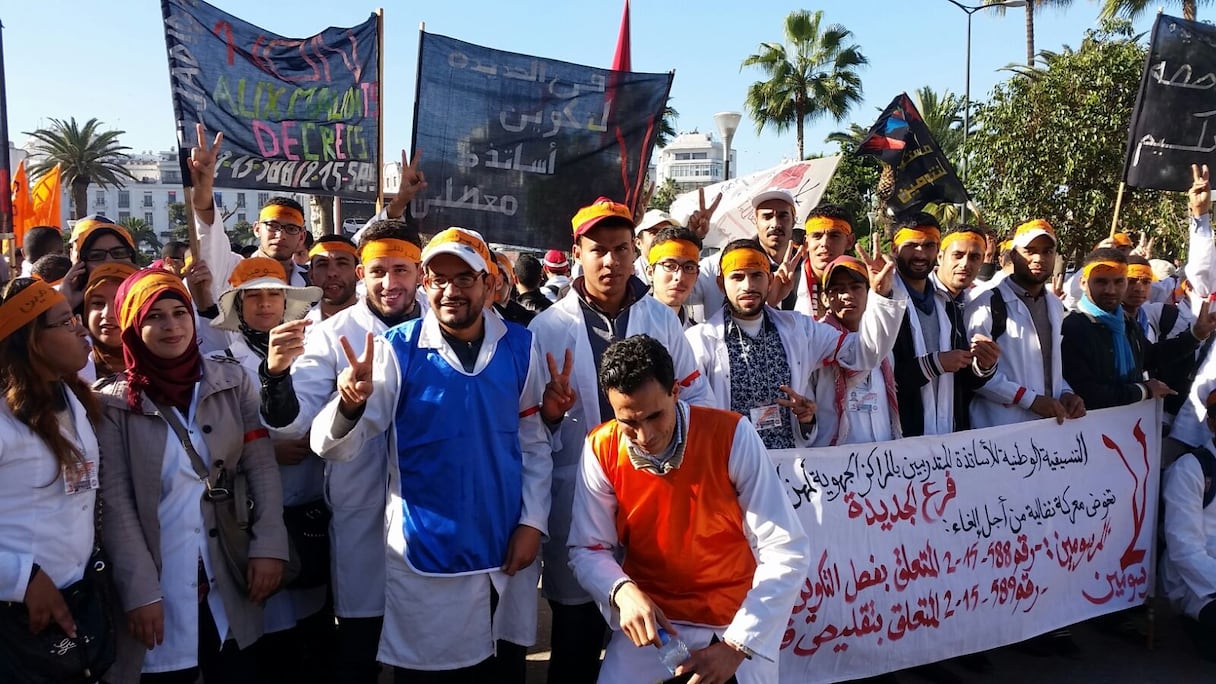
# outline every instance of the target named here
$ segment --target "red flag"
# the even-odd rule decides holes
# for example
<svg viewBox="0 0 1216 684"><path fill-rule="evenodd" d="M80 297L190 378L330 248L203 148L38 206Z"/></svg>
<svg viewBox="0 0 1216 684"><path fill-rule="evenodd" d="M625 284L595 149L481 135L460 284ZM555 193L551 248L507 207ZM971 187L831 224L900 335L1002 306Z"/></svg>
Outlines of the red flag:
<svg viewBox="0 0 1216 684"><path fill-rule="evenodd" d="M629 0L625 0L623 13L619 31L617 44L612 65L612 69L616 71L631 71L630 26Z"/></svg>

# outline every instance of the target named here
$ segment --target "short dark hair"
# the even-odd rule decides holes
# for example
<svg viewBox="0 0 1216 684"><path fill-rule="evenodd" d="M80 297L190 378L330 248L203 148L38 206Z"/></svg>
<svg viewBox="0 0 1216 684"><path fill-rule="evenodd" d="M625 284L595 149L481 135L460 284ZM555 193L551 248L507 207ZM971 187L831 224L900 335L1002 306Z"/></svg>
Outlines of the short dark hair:
<svg viewBox="0 0 1216 684"><path fill-rule="evenodd" d="M349 237L345 235L333 234L328 234L315 239L315 244L342 243L350 247L355 248L356 246L353 240Z"/></svg>
<svg viewBox="0 0 1216 684"><path fill-rule="evenodd" d="M63 235L59 229L51 226L37 226L26 230L22 244L23 252L26 259L32 262L47 254L64 252L64 244Z"/></svg>
<svg viewBox="0 0 1216 684"><path fill-rule="evenodd" d="M1151 266L1149 260L1142 256L1137 254L1126 254L1126 260L1129 265L1135 264L1136 265L1140 265Z"/></svg>
<svg viewBox="0 0 1216 684"><path fill-rule="evenodd" d="M284 206L293 209L303 215L304 215L304 208L299 202L292 198L287 196L276 196L270 198L267 202L265 206Z"/></svg>
<svg viewBox="0 0 1216 684"><path fill-rule="evenodd" d="M303 246L305 250L311 249L314 244L316 240L311 231L307 230L303 231L304 238L304 242Z"/></svg>
<svg viewBox="0 0 1216 684"><path fill-rule="evenodd" d="M696 246L699 252L703 247L702 239L692 231L684 227L671 225L664 227L657 232L651 244L651 248L659 244L666 242L679 240L688 242Z"/></svg>
<svg viewBox="0 0 1216 684"><path fill-rule="evenodd" d="M808 221L813 218L825 218L841 220L849 224L850 232L854 229L852 217L848 211L843 207L835 204L828 203L818 205L810 210L806 218Z"/></svg>
<svg viewBox="0 0 1216 684"><path fill-rule="evenodd" d="M634 336L612 343L602 355L598 377L600 385L606 394L609 389L625 394L632 394L652 378L670 393L675 389L675 375L672 358L663 345L654 338L644 334Z"/></svg>
<svg viewBox="0 0 1216 684"><path fill-rule="evenodd" d="M188 248L187 243L180 241L169 241L162 247L162 258L170 258L179 259L183 258Z"/></svg>
<svg viewBox="0 0 1216 684"><path fill-rule="evenodd" d="M46 254L31 264L31 274L49 283L53 283L62 279L72 267L72 262L65 254Z"/></svg>
<svg viewBox="0 0 1216 684"><path fill-rule="evenodd" d="M922 226L927 226L936 228L940 231L941 227L938 219L931 214L921 211L904 213L896 217L893 226L893 231L897 231L905 228L914 228Z"/></svg>
<svg viewBox="0 0 1216 684"><path fill-rule="evenodd" d="M416 228L401 219L384 219L373 221L364 228L358 244L360 249L372 241L382 239L400 239L421 247L421 239Z"/></svg>
<svg viewBox="0 0 1216 684"><path fill-rule="evenodd" d="M528 290L535 290L539 288L544 278L543 267L539 260L532 254L524 253L519 256L514 265L514 270L517 281L520 285Z"/></svg>
<svg viewBox="0 0 1216 684"><path fill-rule="evenodd" d="M258 245L253 244L240 247L238 251L244 258L249 258L253 256L258 249Z"/></svg>
<svg viewBox="0 0 1216 684"><path fill-rule="evenodd" d="M1123 264L1128 264L1129 260L1128 256L1119 250L1111 247L1103 247L1094 250L1087 255L1082 266L1101 261L1111 261Z"/></svg>
<svg viewBox="0 0 1216 684"><path fill-rule="evenodd" d="M754 238L747 238L743 239L737 239L728 243L723 247L718 256L719 268L722 261L725 256L730 253L742 249L749 249L765 253L758 239Z"/></svg>

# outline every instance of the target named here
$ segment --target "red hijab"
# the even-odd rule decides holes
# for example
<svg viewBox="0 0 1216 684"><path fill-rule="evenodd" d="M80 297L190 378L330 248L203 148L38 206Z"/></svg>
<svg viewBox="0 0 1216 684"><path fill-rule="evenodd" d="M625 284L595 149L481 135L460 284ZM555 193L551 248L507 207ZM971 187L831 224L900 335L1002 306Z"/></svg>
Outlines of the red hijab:
<svg viewBox="0 0 1216 684"><path fill-rule="evenodd" d="M188 409L196 384L202 378L202 358L198 345L197 331L193 329L191 343L179 357L166 359L153 354L142 341L140 329L151 307L157 302L167 298L177 300L192 309L192 301L184 284L176 275L164 270L145 268L134 273L121 284L114 298L118 306L124 360L127 366L128 390L127 401L132 410L142 411L141 394L145 393L159 405L167 404L184 412Z"/></svg>

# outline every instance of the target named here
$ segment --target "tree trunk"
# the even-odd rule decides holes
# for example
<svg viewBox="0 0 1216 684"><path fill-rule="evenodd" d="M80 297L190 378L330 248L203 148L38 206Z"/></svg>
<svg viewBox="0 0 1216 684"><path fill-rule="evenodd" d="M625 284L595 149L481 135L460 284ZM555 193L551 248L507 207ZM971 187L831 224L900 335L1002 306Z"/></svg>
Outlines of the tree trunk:
<svg viewBox="0 0 1216 684"><path fill-rule="evenodd" d="M1025 10L1026 42L1026 50L1027 66L1033 68L1035 64L1035 47L1034 24L1034 9L1035 3L1033 0L1026 3Z"/></svg>
<svg viewBox="0 0 1216 684"><path fill-rule="evenodd" d="M312 218L312 225L311 229L314 235L328 235L336 233L334 222L332 198L313 195L309 198Z"/></svg>
<svg viewBox="0 0 1216 684"><path fill-rule="evenodd" d="M804 113L798 112L796 124L796 134L797 160L801 162L804 158Z"/></svg>
<svg viewBox="0 0 1216 684"><path fill-rule="evenodd" d="M78 220L88 215L87 208L87 192L90 182L88 178L77 177L71 184L71 194L73 206L73 218Z"/></svg>
<svg viewBox="0 0 1216 684"><path fill-rule="evenodd" d="M1196 0L1183 0L1182 7L1183 5L1183 18L1189 21L1195 21L1197 13L1197 5Z"/></svg>

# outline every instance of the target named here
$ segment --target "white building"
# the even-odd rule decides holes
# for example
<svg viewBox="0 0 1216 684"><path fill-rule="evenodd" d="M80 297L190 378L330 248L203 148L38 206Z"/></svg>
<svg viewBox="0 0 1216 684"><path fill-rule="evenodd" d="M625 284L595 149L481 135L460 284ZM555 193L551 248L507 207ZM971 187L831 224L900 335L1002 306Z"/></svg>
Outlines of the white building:
<svg viewBox="0 0 1216 684"><path fill-rule="evenodd" d="M695 130L691 132L682 132L665 147L658 151L657 175L656 183L661 184L668 179L674 180L682 193L720 182L724 180L724 159L723 144L711 133L703 133ZM736 150L731 149L731 170L736 168Z"/></svg>

